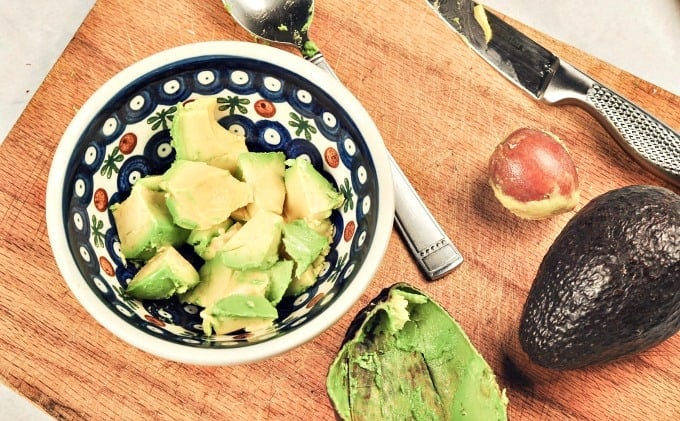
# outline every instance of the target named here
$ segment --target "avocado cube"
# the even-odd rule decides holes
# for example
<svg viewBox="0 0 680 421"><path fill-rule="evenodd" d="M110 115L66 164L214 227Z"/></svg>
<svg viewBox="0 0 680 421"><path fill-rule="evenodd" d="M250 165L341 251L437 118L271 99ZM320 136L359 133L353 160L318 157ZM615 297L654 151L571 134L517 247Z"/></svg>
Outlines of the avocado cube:
<svg viewBox="0 0 680 421"><path fill-rule="evenodd" d="M292 258L296 262L295 277L299 277L321 254L329 246L329 238L318 233L310 227L304 220L299 219L288 223L283 226L283 242L285 254Z"/></svg>
<svg viewBox="0 0 680 421"><path fill-rule="evenodd" d="M160 249L157 254L147 261L135 275L126 288L126 293L134 298L143 299L166 299L177 293L180 294L195 286L199 281L199 275L195 268L173 247L169 246Z"/></svg>
<svg viewBox="0 0 680 421"><path fill-rule="evenodd" d="M286 160L287 167L284 174L284 183L286 190L286 198L284 204L284 213L286 220L291 221L296 219L321 220L329 217L333 209L339 208L344 203L344 196L336 190L332 184L320 173L313 166L309 161L302 157Z"/></svg>
<svg viewBox="0 0 680 421"><path fill-rule="evenodd" d="M321 255L316 261L300 274L293 277L284 294L284 296L297 296L301 294L311 287L317 281L317 277L321 270L325 258Z"/></svg>
<svg viewBox="0 0 680 421"><path fill-rule="evenodd" d="M244 224L240 222L235 222L223 233L219 234L210 240L209 244L203 250L195 247L195 250L199 256L205 260L211 260L218 254L221 249L240 229Z"/></svg>
<svg viewBox="0 0 680 421"><path fill-rule="evenodd" d="M266 210L280 215L283 211L283 205L286 194L286 190L284 182L285 160L285 155L281 152L250 152L241 154L238 158L237 165L236 177L252 186L253 192L253 202L247 205L246 209L249 216L254 215L259 210Z"/></svg>
<svg viewBox="0 0 680 421"><path fill-rule="evenodd" d="M269 327L278 316L276 308L263 296L234 294L221 299L202 311L201 315L203 319L203 327L205 335L210 335L213 331L217 334L224 334L243 329L247 331L251 332Z"/></svg>
<svg viewBox="0 0 680 421"><path fill-rule="evenodd" d="M269 278L269 282L266 289L265 296L273 305L277 305L283 297L288 287L292 281L292 274L294 266L294 262L289 260L280 260L268 270Z"/></svg>
<svg viewBox="0 0 680 421"><path fill-rule="evenodd" d="M201 267L199 271L200 282L192 289L181 296L180 298L182 302L198 305L204 307L208 307L217 301L229 295L237 294L246 295L257 295L264 296L268 288L269 280L269 273L261 271L238 271L226 265L219 259L214 259L204 263Z"/></svg>
<svg viewBox="0 0 680 421"><path fill-rule="evenodd" d="M164 175L159 187L166 193L166 203L176 225L189 229L207 229L228 219L232 212L252 201L252 188L246 183L240 181L233 177L229 171L200 162L183 160L176 160Z"/></svg>
<svg viewBox="0 0 680 421"><path fill-rule="evenodd" d="M221 259L224 264L237 270L260 269L267 269L279 260L279 248L283 223L282 217L274 213L265 211L260 211L248 221L227 241L221 246L215 258Z"/></svg>
<svg viewBox="0 0 680 421"><path fill-rule="evenodd" d="M137 183L133 187L128 198L121 202L110 206L120 242L121 252L127 259L135 259L146 260L152 257L160 247L168 245L176 246L182 244L190 232L179 227L173 223L173 218L166 205L164 194L147 188L143 183Z"/></svg>
<svg viewBox="0 0 680 421"><path fill-rule="evenodd" d="M190 232L186 241L186 243L192 246L197 254L202 257L205 254L206 250L213 239L225 233L234 223L230 218L222 222L205 229L195 229Z"/></svg>
<svg viewBox="0 0 680 421"><path fill-rule="evenodd" d="M141 178L136 181L135 185L141 185L153 191L157 192L161 191L160 186L160 182L162 179L162 175L148 175Z"/></svg>
<svg viewBox="0 0 680 421"><path fill-rule="evenodd" d="M171 143L175 150L177 159L182 160L201 161L217 167L225 169L233 173L236 169L237 159L240 154L248 151L245 142L245 137L237 135L220 125L217 119L217 97L202 97L178 106L178 110L173 119L171 130Z"/></svg>

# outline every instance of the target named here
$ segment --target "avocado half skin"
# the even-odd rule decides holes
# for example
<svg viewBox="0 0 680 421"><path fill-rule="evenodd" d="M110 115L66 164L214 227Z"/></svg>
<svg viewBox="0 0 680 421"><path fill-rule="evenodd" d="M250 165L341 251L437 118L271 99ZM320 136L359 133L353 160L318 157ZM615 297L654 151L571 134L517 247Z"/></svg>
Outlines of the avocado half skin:
<svg viewBox="0 0 680 421"><path fill-rule="evenodd" d="M576 369L608 362L643 351L660 343L680 330L680 196L668 189L655 186L629 186L607 192L591 201L567 223L543 258L523 309L519 331L520 344L532 361L546 368L557 370Z"/></svg>
<svg viewBox="0 0 680 421"><path fill-rule="evenodd" d="M384 289L356 315L348 328L339 352L329 369L327 379L327 390L338 419L352 421L380 419L385 421L410 419L419 420L463 420L467 419L506 420L508 402L505 391L501 390L491 369L450 314L423 292L403 281ZM391 314L406 315L392 305L396 294L406 298L408 318L403 326L393 331L385 326ZM433 351L435 342L441 345L438 351Z"/></svg>

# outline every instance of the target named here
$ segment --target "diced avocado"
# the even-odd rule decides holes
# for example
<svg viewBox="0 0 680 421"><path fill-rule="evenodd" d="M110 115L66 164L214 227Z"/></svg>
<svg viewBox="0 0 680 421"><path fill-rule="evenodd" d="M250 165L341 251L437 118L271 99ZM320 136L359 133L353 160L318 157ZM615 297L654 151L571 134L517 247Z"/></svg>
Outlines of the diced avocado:
<svg viewBox="0 0 680 421"><path fill-rule="evenodd" d="M199 256L203 256L208 246L214 238L223 234L235 223L230 218L222 222L205 229L195 229L191 231L186 241L187 244L191 245Z"/></svg>
<svg viewBox="0 0 680 421"><path fill-rule="evenodd" d="M272 325L273 321L278 317L278 313L276 309L267 299L262 296L256 295L246 295L234 294L221 299L210 306L201 312L203 320L203 330L206 335L210 335L213 331L217 334L224 334L243 329L250 332L265 328Z"/></svg>
<svg viewBox="0 0 680 421"><path fill-rule="evenodd" d="M286 191L284 182L285 160L285 155L281 152L250 152L241 154L238 158L236 174L237 178L251 185L253 189L253 202L246 206L246 210L250 216L254 215L258 210L264 210L280 214L282 214Z"/></svg>
<svg viewBox="0 0 680 421"><path fill-rule="evenodd" d="M248 205L247 205L237 209L231 213L230 218L231 218L237 221L243 222L247 222L250 218L251 216L248 211Z"/></svg>
<svg viewBox="0 0 680 421"><path fill-rule="evenodd" d="M269 276L269 281L265 295L265 296L273 305L277 305L283 297L288 287L292 280L292 275L294 264L294 262L289 260L280 260L268 270Z"/></svg>
<svg viewBox="0 0 680 421"><path fill-rule="evenodd" d="M321 272L325 258L324 256L320 256L298 276L294 276L292 280L284 294L284 296L295 296L299 295L308 289L316 282L318 274Z"/></svg>
<svg viewBox="0 0 680 421"><path fill-rule="evenodd" d="M344 201L343 195L337 191L331 183L318 172L310 162L302 157L286 160L287 167L284 174L284 182L286 190L286 197L284 205L284 214L287 221L298 219L317 220L328 218L332 210L340 207Z"/></svg>
<svg viewBox="0 0 680 421"><path fill-rule="evenodd" d="M272 266L279 258L278 252L281 239L283 220L281 216L271 212L260 211L247 222L227 241L221 246L215 258L221 259L224 264L238 270L257 269L266 269Z"/></svg>
<svg viewBox="0 0 680 421"><path fill-rule="evenodd" d="M329 218L318 220L305 220L305 221L309 227L319 234L325 236L331 240L333 233L333 225Z"/></svg>
<svg viewBox="0 0 680 421"><path fill-rule="evenodd" d="M162 179L162 175L147 175L137 180L136 185L142 185L147 188L151 190L156 192L161 191L160 186L160 182Z"/></svg>
<svg viewBox="0 0 680 421"><path fill-rule="evenodd" d="M196 250L200 257L207 261L213 259L221 249L240 229L244 225L239 222L235 222L223 233L218 235L211 239L211 240L206 248L200 252Z"/></svg>
<svg viewBox="0 0 680 421"><path fill-rule="evenodd" d="M160 186L166 194L166 203L175 223L180 226L189 229L207 229L228 219L232 212L252 201L252 188L246 183L240 181L233 177L229 171L200 162L181 160L177 160L163 176Z"/></svg>
<svg viewBox="0 0 680 421"><path fill-rule="evenodd" d="M177 226L173 223L173 219L166 205L164 194L145 187L144 183L136 183L133 187L129 197L122 202L111 206L112 213L120 242L121 252L126 258L146 260L152 257L160 247L167 245L181 245L188 236L188 231Z"/></svg>
<svg viewBox="0 0 680 421"><path fill-rule="evenodd" d="M237 271L223 264L220 259L214 259L204 263L199 271L200 281L196 287L189 291L180 298L182 302L194 304L204 307L208 307L217 301L229 295L235 294L246 295L257 295L264 296L269 287L269 273L258 271L247 271L245 272Z"/></svg>
<svg viewBox="0 0 680 421"><path fill-rule="evenodd" d="M236 135L220 125L217 120L217 99L213 97L202 97L178 106L178 110L173 119L171 130L171 144L175 149L177 159L182 160L200 161L234 172L236 168L237 159L240 154L247 151L244 137Z"/></svg>
<svg viewBox="0 0 680 421"><path fill-rule="evenodd" d="M285 253L294 260L296 265L295 272L295 277L299 277L312 263L329 245L329 238L318 233L309 227L303 219L298 219L288 223L283 226L283 237L282 239Z"/></svg>
<svg viewBox="0 0 680 421"><path fill-rule="evenodd" d="M140 299L165 299L177 293L180 294L195 286L199 281L199 275L195 268L171 245L160 249L157 254L147 261L135 275L126 288L126 293L133 297Z"/></svg>
<svg viewBox="0 0 680 421"><path fill-rule="evenodd" d="M215 260L211 260L204 263L199 270L199 275L200 281L195 287L179 297L181 302L198 305L199 306L206 307L212 304L218 300L228 295L231 287L230 282L235 271Z"/></svg>

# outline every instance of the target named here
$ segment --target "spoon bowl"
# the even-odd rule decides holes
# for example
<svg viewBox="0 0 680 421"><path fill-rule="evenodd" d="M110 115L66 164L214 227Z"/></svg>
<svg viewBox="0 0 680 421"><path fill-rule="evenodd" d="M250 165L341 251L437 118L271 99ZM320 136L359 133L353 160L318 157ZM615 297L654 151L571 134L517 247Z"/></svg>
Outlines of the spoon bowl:
<svg viewBox="0 0 680 421"><path fill-rule="evenodd" d="M263 1L243 0L221 0L225 7L239 25L256 37L267 41L294 45L301 53L304 58L321 67L330 74L337 78L331 67L327 64L317 45L310 39L308 34L314 15L314 0L267 0Z"/></svg>

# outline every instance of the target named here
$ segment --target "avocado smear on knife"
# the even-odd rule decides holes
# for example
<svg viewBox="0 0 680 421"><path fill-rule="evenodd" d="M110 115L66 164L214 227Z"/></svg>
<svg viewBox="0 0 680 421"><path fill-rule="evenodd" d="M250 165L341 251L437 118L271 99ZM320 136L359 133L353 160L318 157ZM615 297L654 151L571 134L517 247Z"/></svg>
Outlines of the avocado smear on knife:
<svg viewBox="0 0 680 421"><path fill-rule="evenodd" d="M398 283L385 289L364 308L351 323L340 351L329 370L326 384L329 397L339 417L344 420L507 420L507 396L499 388L492 370L472 344L463 330L447 312L424 293L405 283Z"/></svg>

